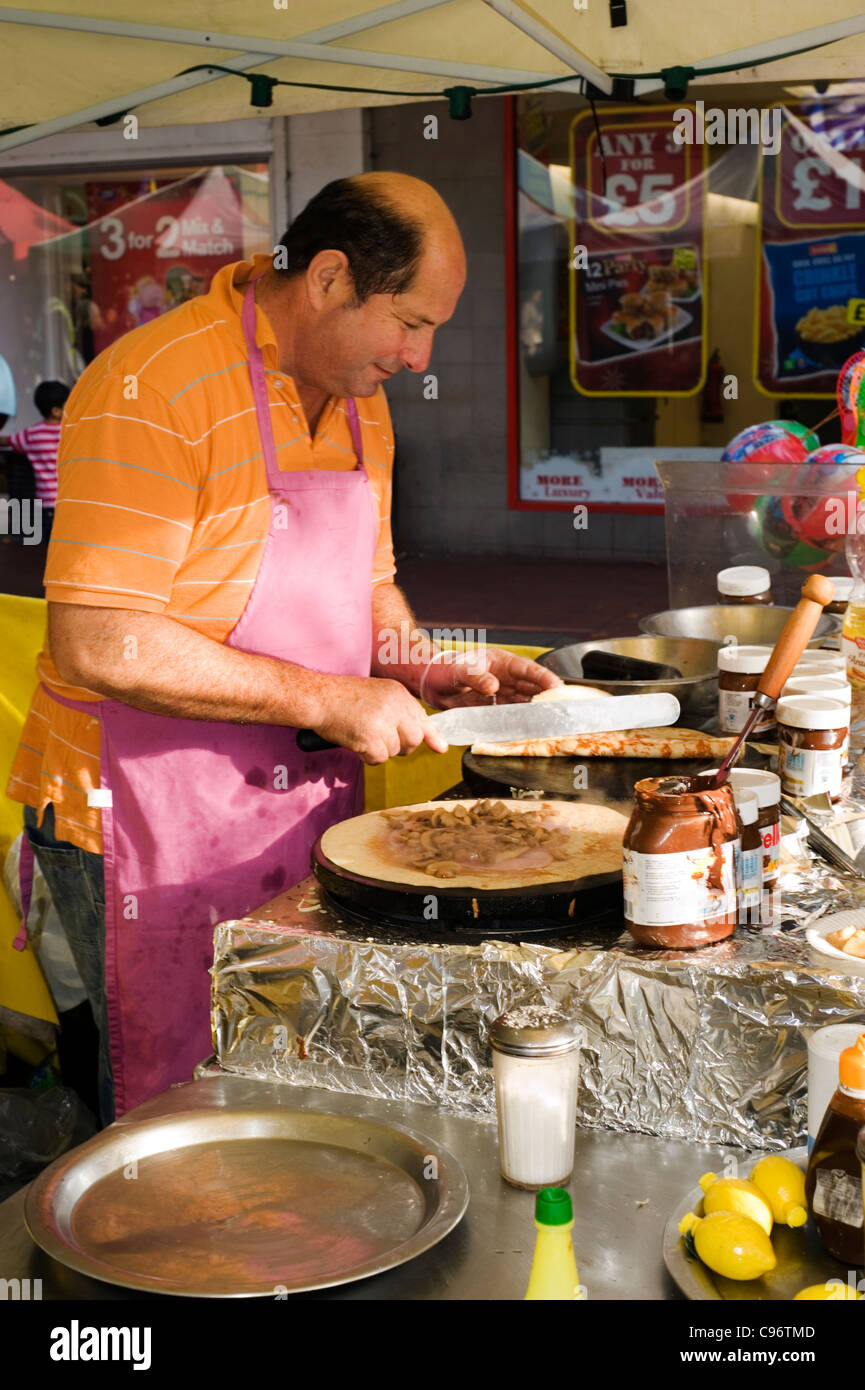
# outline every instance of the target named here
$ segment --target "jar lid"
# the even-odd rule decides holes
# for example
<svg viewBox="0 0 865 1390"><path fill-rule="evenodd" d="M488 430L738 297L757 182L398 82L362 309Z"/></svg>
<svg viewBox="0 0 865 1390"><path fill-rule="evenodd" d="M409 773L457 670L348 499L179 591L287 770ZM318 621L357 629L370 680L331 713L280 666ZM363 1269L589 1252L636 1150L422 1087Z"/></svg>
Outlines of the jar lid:
<svg viewBox="0 0 865 1390"><path fill-rule="evenodd" d="M850 576L841 576L839 577L830 577L833 587L834 601L839 602L848 601L855 583L855 580Z"/></svg>
<svg viewBox="0 0 865 1390"><path fill-rule="evenodd" d="M802 654L794 670L817 665L836 670L846 672L846 659L843 653L821 648L815 649L806 649Z"/></svg>
<svg viewBox="0 0 865 1390"><path fill-rule="evenodd" d="M734 792L734 800L737 794L737 789L747 790L755 794L760 808L780 803L781 788L780 777L776 774L766 770L732 768L727 775Z"/></svg>
<svg viewBox="0 0 865 1390"><path fill-rule="evenodd" d="M585 1034L579 1024L558 1007L540 1004L519 1006L505 1012L496 1019L490 1029L490 1041L493 1047L505 1054L522 1057L550 1057L570 1052L582 1044Z"/></svg>
<svg viewBox="0 0 865 1390"><path fill-rule="evenodd" d="M793 695L780 699L776 708L777 722L797 728L819 730L834 730L846 727L848 720L848 709L840 700L814 695Z"/></svg>
<svg viewBox="0 0 865 1390"><path fill-rule="evenodd" d="M761 674L767 665L772 650L769 646L755 645L738 645L719 648L717 660L719 671L725 671L749 674Z"/></svg>
<svg viewBox="0 0 865 1390"><path fill-rule="evenodd" d="M852 689L845 679L833 673L818 676L791 678L781 691L781 698L794 695L821 695L840 701L848 706L852 705Z"/></svg>
<svg viewBox="0 0 865 1390"><path fill-rule="evenodd" d="M771 577L769 571L764 568L756 566L737 566L721 570L717 575L717 589L721 595L746 596L763 593L771 588Z"/></svg>
<svg viewBox="0 0 865 1390"><path fill-rule="evenodd" d="M861 1033L858 1038L856 1043L841 1052L839 1060L839 1083L848 1090L865 1091L865 1033Z"/></svg>
<svg viewBox="0 0 865 1390"><path fill-rule="evenodd" d="M757 822L759 811L759 806L757 797L754 791L734 787L734 803L744 826Z"/></svg>

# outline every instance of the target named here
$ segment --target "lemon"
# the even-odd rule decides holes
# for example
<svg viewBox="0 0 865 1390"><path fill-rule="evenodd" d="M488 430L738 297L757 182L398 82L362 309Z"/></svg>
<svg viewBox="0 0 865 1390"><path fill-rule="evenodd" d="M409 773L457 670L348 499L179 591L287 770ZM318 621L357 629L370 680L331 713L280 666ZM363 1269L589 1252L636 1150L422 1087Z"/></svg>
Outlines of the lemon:
<svg viewBox="0 0 865 1390"><path fill-rule="evenodd" d="M863 1295L838 1279L831 1279L822 1284L811 1285L799 1291L794 1297L794 1301L842 1301L863 1299Z"/></svg>
<svg viewBox="0 0 865 1390"><path fill-rule="evenodd" d="M769 1238L762 1226L750 1218L735 1212L718 1210L702 1218L688 1212L679 1224L679 1230L686 1237L691 1236L697 1254L703 1263L717 1273L731 1279L743 1281L755 1279L775 1268L776 1258Z"/></svg>
<svg viewBox="0 0 865 1390"><path fill-rule="evenodd" d="M773 1215L771 1206L761 1191L750 1180L735 1178L719 1178L713 1173L705 1173L699 1182L704 1194L703 1208L705 1216L717 1211L737 1212L757 1222L768 1236L772 1233Z"/></svg>
<svg viewBox="0 0 865 1390"><path fill-rule="evenodd" d="M792 1227L803 1226L808 1218L805 1193L805 1175L796 1164L779 1155L767 1155L758 1161L750 1175L750 1181L755 1184L769 1202L776 1222Z"/></svg>

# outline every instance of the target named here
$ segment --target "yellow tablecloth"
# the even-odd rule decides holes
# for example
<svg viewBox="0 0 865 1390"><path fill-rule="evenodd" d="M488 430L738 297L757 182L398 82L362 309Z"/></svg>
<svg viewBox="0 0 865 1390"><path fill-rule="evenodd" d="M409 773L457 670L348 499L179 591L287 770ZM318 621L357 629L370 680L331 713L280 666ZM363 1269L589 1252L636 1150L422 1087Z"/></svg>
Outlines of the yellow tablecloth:
<svg viewBox="0 0 865 1390"><path fill-rule="evenodd" d="M23 827L23 807L5 797L4 790L35 684L35 660L43 641L47 606L44 600L0 594L0 639L3 655L0 695L0 863L4 860L10 845ZM57 1018L50 994L32 949L17 950L12 946L21 925L12 904L0 880L0 1045L34 1065L45 1055L45 1046L28 1035L28 1020L35 1019L57 1024Z"/></svg>

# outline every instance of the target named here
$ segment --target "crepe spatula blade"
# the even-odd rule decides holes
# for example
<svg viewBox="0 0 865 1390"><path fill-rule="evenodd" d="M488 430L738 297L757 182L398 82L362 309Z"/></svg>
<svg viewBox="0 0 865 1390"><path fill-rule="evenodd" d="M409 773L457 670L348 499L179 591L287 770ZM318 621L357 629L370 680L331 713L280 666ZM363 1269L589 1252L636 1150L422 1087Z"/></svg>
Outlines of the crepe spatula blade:
<svg viewBox="0 0 865 1390"><path fill-rule="evenodd" d="M667 693L617 696L611 698L544 701L515 704L461 707L435 714L430 717L449 744L461 746L479 742L503 742L561 738L635 728L664 727L674 723L680 712L679 700Z"/></svg>

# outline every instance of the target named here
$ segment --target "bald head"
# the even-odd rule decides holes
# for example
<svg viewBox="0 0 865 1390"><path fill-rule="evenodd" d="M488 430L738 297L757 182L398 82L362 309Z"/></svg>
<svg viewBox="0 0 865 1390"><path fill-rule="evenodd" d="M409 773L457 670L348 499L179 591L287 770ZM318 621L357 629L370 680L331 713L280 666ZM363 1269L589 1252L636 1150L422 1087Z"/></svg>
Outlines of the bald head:
<svg viewBox="0 0 865 1390"><path fill-rule="evenodd" d="M424 259L429 259L439 272L465 280L465 256L459 231L451 212L437 191L425 181L399 172L375 171L329 183L310 201L286 232L274 261L275 268L287 277L303 272L320 251L337 249L345 253L359 304L374 294L401 294L409 288Z"/></svg>

